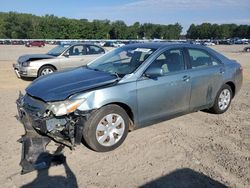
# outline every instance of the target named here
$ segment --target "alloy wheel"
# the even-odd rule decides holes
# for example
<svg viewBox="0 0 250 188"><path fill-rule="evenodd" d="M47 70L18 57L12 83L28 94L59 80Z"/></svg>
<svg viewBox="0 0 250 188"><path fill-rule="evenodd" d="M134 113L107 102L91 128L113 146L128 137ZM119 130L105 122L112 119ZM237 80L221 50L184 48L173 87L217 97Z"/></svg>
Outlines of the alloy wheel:
<svg viewBox="0 0 250 188"><path fill-rule="evenodd" d="M49 68L46 68L42 70L41 75L45 75L50 74L54 72L53 70Z"/></svg>
<svg viewBox="0 0 250 188"><path fill-rule="evenodd" d="M219 109L223 111L224 110L229 106L231 98L231 94L229 90L227 89L223 89L220 94L219 96L218 105Z"/></svg>

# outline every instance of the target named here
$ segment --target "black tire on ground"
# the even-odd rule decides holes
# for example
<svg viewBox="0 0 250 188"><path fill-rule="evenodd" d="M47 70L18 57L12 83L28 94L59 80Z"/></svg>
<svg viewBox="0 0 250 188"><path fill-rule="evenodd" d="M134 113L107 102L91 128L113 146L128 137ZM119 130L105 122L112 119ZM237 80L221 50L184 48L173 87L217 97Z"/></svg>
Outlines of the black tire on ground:
<svg viewBox="0 0 250 188"><path fill-rule="evenodd" d="M125 139L128 133L129 125L129 117L124 109L117 105L111 104L113 105L108 105L101 108L97 110L92 112L90 116L86 122L83 129L83 138L86 144L93 150L99 152L105 152L110 151L115 149L121 145ZM125 126L124 127L124 131L120 139L114 145L110 146L104 146L99 143L97 139L96 133L97 127L101 120L109 114L116 114L120 116L121 116L124 121Z"/></svg>
<svg viewBox="0 0 250 188"><path fill-rule="evenodd" d="M51 70L52 72L51 73L55 72L56 70L53 66L47 65L46 66L42 66L39 70L38 73L38 77L42 76L43 71L47 69Z"/></svg>
<svg viewBox="0 0 250 188"><path fill-rule="evenodd" d="M223 85L217 94L216 99L215 99L213 107L209 109L209 111L215 114L221 114L227 111L227 110L230 106L233 94L232 91L231 87L229 85L225 84L226 85ZM221 109L219 105L220 95L221 95L223 91L229 91L230 95L230 99L228 104L226 108L222 109L224 108Z"/></svg>

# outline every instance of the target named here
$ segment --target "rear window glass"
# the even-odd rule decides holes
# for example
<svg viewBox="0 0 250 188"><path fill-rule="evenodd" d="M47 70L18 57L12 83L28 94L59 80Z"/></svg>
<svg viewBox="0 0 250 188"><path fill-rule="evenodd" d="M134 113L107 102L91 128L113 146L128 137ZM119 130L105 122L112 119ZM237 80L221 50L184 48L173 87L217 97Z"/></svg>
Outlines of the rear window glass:
<svg viewBox="0 0 250 188"><path fill-rule="evenodd" d="M190 58L191 66L193 68L198 68L203 67L212 66L220 64L220 62L212 56L205 52L206 51L195 49L188 49L189 54Z"/></svg>

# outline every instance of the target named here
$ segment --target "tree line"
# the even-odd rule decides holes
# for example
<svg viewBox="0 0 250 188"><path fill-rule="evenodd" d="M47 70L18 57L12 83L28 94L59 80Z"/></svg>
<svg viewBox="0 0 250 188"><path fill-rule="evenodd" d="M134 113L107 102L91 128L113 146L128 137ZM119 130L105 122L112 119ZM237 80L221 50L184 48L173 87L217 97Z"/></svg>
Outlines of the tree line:
<svg viewBox="0 0 250 188"><path fill-rule="evenodd" d="M166 25L147 23L142 24L136 21L133 25L128 25L123 21L120 20L112 22L109 20L96 20L90 21L86 19L71 19L63 17L59 17L52 15L39 16L28 14L12 12L6 13L0 12L0 38L17 39L155 39L153 38L162 39L181 39L182 27L179 23ZM245 38L250 38L250 25L222 24L223 25L204 23L202 25L196 25L192 24L187 31L186 37L192 39L204 39L217 38L219 39L236 37Z"/></svg>
<svg viewBox="0 0 250 188"><path fill-rule="evenodd" d="M250 25L243 25L229 24L225 24L217 25L219 24L202 23L204 24L196 25L192 24L187 31L187 38L194 39L223 39L234 38L238 37L241 38L245 38L250 39Z"/></svg>
<svg viewBox="0 0 250 188"><path fill-rule="evenodd" d="M7 13L0 13L0 38L21 39L144 39L142 38L150 39L154 38L171 39L178 39L182 31L181 25L177 23L168 25L153 24L149 23L141 24L137 22L130 26L126 25L124 21L120 21L120 20L112 22L109 20L97 20L89 21L86 19L69 19L64 17L60 18L53 15L37 16L31 14L27 14L12 12Z"/></svg>

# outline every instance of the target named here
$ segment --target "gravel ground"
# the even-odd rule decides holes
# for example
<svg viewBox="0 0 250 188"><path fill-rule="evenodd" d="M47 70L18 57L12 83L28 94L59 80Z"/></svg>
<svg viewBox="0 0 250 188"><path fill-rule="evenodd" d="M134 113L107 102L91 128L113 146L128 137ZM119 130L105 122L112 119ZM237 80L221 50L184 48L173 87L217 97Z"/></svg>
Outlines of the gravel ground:
<svg viewBox="0 0 250 188"><path fill-rule="evenodd" d="M241 52L244 46L238 45L232 46L215 46L214 48L228 57L236 60L241 63L244 69L244 82L241 91L234 99L230 108L225 114L215 115L202 112L197 112L147 127L130 133L122 146L112 152L104 153L96 153L81 145L74 152L66 149L67 163L63 166L52 167L48 170L21 175L19 166L21 146L17 141L24 132L23 128L15 117L17 113L15 104L19 91L23 91L31 81L18 80L11 67L19 55L30 53L40 53L48 51L53 46L47 46L43 48L27 48L23 46L0 46L0 127L1 131L0 142L0 179L1 187L93 187L190 187L250 187L250 53Z"/></svg>

